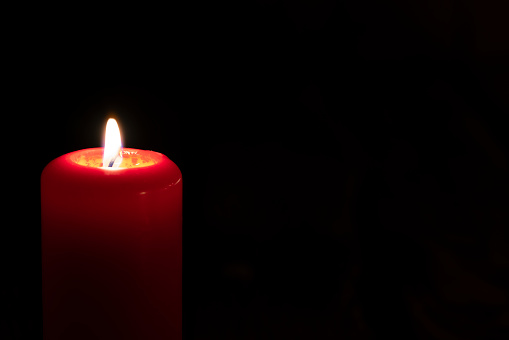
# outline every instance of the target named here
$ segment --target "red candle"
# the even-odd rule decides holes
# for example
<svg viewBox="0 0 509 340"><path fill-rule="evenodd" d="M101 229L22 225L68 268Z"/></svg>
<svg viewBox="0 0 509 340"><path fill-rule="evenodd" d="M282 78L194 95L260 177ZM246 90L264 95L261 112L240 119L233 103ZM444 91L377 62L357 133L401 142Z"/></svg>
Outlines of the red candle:
<svg viewBox="0 0 509 340"><path fill-rule="evenodd" d="M45 167L41 180L43 298L43 331L45 340L84 339L182 339L182 178L179 168L164 155L157 152L127 148L106 156L103 148L92 148L69 153L54 160Z"/></svg>

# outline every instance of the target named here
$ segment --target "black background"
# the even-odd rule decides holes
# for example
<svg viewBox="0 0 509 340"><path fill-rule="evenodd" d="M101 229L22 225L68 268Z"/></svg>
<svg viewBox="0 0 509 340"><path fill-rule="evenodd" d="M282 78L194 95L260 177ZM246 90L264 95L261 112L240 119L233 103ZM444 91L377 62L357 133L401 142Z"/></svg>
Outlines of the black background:
<svg viewBox="0 0 509 340"><path fill-rule="evenodd" d="M370 339L405 337L409 339L501 339L509 330L508 140L506 118L509 111L507 6L493 1L332 1L249 1L227 3L197 2L165 6L31 7L5 10L6 22L2 40L2 190L0 338L5 339L42 339L39 176L46 163L67 152L101 145L106 118L113 116L119 120L125 146L163 152L181 168L184 180L184 339Z"/></svg>

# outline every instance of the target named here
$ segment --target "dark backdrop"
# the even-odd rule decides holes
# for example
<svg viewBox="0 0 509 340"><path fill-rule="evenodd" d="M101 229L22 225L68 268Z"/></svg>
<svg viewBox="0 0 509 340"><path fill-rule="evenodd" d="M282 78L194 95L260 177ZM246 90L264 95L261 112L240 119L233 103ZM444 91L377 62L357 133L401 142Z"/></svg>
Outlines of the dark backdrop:
<svg viewBox="0 0 509 340"><path fill-rule="evenodd" d="M493 1L332 1L260 1L198 2L164 6L32 7L5 10L6 22L2 40L2 190L0 338L5 339L42 339L39 175L49 161L67 152L101 145L104 123L111 114L118 118L126 146L161 151L181 168L184 180L184 334L186 339L375 339L404 337L408 339L499 339L509 330L508 147L506 116L509 109L506 6Z"/></svg>

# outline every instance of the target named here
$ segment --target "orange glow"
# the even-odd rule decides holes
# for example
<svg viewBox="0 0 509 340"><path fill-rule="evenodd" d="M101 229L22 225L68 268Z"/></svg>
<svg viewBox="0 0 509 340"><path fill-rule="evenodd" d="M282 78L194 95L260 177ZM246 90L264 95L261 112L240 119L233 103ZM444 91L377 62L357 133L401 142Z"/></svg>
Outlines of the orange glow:
<svg viewBox="0 0 509 340"><path fill-rule="evenodd" d="M122 155L122 162L118 167L112 169L135 168L150 166L155 164L159 161L142 150L126 148L120 152ZM94 149L84 150L71 158L72 161L80 165L89 167L104 168L103 165L102 153L100 148L96 148Z"/></svg>

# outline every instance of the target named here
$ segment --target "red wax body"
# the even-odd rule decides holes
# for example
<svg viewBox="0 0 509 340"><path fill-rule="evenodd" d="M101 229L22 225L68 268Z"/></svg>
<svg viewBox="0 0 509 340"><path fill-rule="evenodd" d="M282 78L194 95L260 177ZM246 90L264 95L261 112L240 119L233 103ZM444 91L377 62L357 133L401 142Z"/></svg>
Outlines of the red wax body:
<svg viewBox="0 0 509 340"><path fill-rule="evenodd" d="M54 160L45 167L41 177L43 317L44 340L115 339L182 339L182 182L181 173L177 166L165 156L156 152L124 148L124 159L130 161L133 168L105 169L95 165L93 161L102 158L102 148L92 148L69 153Z"/></svg>

